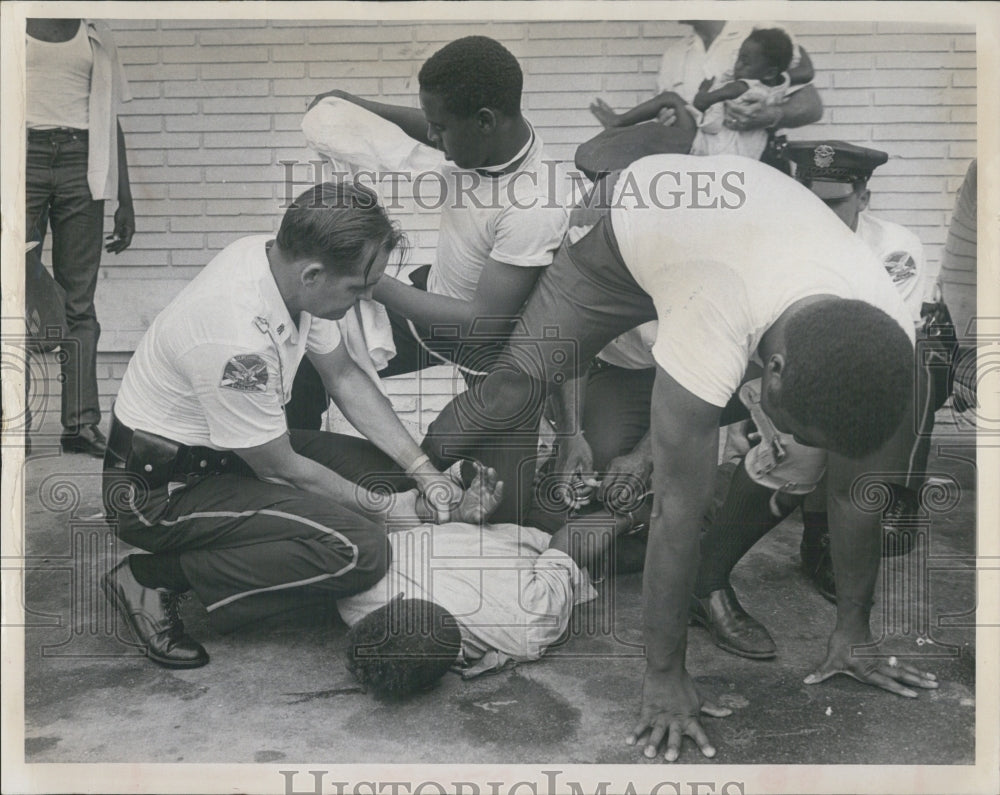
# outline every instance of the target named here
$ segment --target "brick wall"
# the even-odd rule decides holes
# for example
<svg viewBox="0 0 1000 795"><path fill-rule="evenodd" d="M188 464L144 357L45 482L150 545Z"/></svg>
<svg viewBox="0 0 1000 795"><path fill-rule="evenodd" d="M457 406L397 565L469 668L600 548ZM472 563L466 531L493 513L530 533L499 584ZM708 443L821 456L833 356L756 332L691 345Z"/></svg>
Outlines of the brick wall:
<svg viewBox="0 0 1000 795"><path fill-rule="evenodd" d="M622 109L648 97L654 86L661 53L687 29L667 21L454 23L161 20L115 20L111 23L135 97L121 121L127 136L139 231L129 251L105 258L97 300L102 323L102 392L113 395L127 355L156 312L223 246L241 235L274 231L280 217L289 160L300 163L289 172L302 183L312 180L311 153L304 144L299 125L307 103L316 93L336 87L385 101L415 105L418 67L443 43L474 32L502 40L520 60L525 72L524 108L554 158L571 161L574 148L599 130L586 107L595 95ZM881 22L844 23L792 22L786 24L812 56L826 112L821 123L790 132L792 138L835 137L888 150L893 157L871 181L873 210L914 230L925 244L930 261L939 260L956 191L970 159L975 156L976 120L975 32L968 28ZM411 263L431 262L436 236L435 214L415 209L396 213L412 242ZM417 410L407 391L396 398L409 415Z"/></svg>

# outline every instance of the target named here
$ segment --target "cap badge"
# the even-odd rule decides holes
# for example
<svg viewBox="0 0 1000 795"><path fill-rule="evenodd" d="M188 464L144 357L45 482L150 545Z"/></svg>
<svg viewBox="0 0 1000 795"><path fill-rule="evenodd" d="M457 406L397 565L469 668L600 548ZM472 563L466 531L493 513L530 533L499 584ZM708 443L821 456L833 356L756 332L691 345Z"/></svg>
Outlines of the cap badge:
<svg viewBox="0 0 1000 795"><path fill-rule="evenodd" d="M816 147L813 154L813 161L815 166L819 168L827 168L832 164L835 153L833 147L823 144Z"/></svg>

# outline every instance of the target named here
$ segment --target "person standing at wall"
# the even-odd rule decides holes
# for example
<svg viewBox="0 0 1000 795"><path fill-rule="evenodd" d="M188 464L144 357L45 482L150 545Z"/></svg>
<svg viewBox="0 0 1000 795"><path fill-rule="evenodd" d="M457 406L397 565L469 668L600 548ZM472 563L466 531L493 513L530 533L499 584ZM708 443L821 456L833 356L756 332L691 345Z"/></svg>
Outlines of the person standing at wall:
<svg viewBox="0 0 1000 795"><path fill-rule="evenodd" d="M41 243L50 225L52 232L52 265L56 281L66 293L65 307L68 330L62 365L62 450L103 457L106 441L99 427L101 416L97 385L96 356L100 327L95 313L94 298L102 247L116 255L130 246L135 230L134 211L128 173L125 140L118 118L119 105L131 98L111 33L104 24L85 19L33 19L26 20L26 85L27 156L26 161L26 239ZM112 234L104 242L104 201L114 199L118 202ZM41 256L39 244L29 256Z"/></svg>

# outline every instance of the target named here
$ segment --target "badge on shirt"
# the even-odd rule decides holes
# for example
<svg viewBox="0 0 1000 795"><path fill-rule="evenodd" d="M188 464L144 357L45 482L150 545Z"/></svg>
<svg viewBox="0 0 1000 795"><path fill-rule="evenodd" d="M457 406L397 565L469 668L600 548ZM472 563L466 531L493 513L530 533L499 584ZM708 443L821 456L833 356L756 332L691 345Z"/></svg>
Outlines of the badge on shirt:
<svg viewBox="0 0 1000 795"><path fill-rule="evenodd" d="M261 356L256 354L243 354L232 357L226 364L220 383L221 387L247 392L263 392L267 391L268 377L267 364Z"/></svg>
<svg viewBox="0 0 1000 795"><path fill-rule="evenodd" d="M916 263L912 255L905 251L895 251L884 258L884 264L888 273L896 285L915 277L917 268Z"/></svg>

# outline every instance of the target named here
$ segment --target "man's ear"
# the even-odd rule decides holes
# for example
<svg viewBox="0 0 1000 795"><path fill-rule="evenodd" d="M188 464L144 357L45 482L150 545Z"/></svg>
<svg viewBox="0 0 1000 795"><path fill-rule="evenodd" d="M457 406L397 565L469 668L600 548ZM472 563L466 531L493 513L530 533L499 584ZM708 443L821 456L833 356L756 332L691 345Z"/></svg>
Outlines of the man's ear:
<svg viewBox="0 0 1000 795"><path fill-rule="evenodd" d="M495 111L489 108L481 108L476 113L476 123L479 130L485 134L491 134L495 131L499 124L499 119Z"/></svg>
<svg viewBox="0 0 1000 795"><path fill-rule="evenodd" d="M313 262L304 267L300 274L300 279L301 283L307 286L312 286L323 273L325 269L321 263Z"/></svg>
<svg viewBox="0 0 1000 795"><path fill-rule="evenodd" d="M870 199L870 191L866 186L860 190L858 197L858 211L860 212L867 209Z"/></svg>
<svg viewBox="0 0 1000 795"><path fill-rule="evenodd" d="M783 354L774 353L769 357L765 365L765 369L772 378L779 382L783 374L785 367L785 363Z"/></svg>

